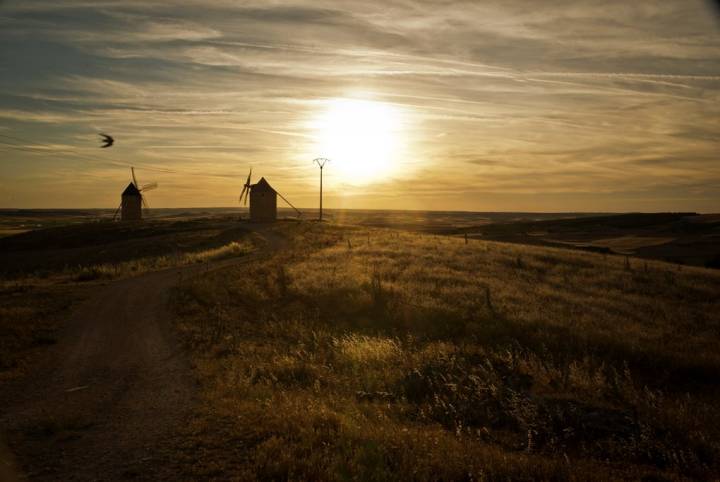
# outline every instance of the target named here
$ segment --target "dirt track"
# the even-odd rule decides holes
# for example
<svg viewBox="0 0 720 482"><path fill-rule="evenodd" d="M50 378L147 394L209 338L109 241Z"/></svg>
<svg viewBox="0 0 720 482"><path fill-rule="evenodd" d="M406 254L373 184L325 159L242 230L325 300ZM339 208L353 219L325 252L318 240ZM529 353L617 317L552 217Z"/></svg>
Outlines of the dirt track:
<svg viewBox="0 0 720 482"><path fill-rule="evenodd" d="M206 265L195 265L152 273L99 286L96 293L84 302L72 316L57 345L47 351L45 360L33 376L10 387L0 401L3 405L0 420L2 430L9 434L10 449L16 453L18 464L30 480L107 480L172 478L172 447L178 443L178 431L190 418L197 388L188 361L174 336L166 301L170 290L179 279L207 270L246 262L277 248L279 241L272 233L263 233L269 246L261 252L241 258L229 259Z"/></svg>

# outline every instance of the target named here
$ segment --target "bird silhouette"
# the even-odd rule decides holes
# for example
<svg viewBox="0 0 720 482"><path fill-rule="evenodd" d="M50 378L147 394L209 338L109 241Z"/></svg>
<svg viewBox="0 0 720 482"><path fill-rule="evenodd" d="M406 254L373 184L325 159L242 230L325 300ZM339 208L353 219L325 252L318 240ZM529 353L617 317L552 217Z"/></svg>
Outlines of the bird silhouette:
<svg viewBox="0 0 720 482"><path fill-rule="evenodd" d="M114 138L110 136L105 134L100 133L102 134L99 134L103 139L104 144L100 147L103 148L107 148L112 146L114 142Z"/></svg>

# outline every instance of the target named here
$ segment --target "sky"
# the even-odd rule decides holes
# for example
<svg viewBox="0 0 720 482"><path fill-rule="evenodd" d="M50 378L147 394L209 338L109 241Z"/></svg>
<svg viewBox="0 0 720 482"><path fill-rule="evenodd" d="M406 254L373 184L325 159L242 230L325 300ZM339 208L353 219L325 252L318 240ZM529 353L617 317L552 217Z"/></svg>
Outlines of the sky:
<svg viewBox="0 0 720 482"><path fill-rule="evenodd" d="M152 207L237 206L239 193L251 166L255 183L261 176L296 206L315 207L318 201L318 157L330 158L324 169L324 206L338 208L492 211L681 211L720 212L720 15L714 4L699 0L588 1L578 0L490 0L486 1L362 0L232 1L228 0L0 1L0 208L114 208L130 178L129 166L135 166L139 184L157 182L160 187L146 196ZM100 149L99 132L111 134L117 142L109 149Z"/></svg>

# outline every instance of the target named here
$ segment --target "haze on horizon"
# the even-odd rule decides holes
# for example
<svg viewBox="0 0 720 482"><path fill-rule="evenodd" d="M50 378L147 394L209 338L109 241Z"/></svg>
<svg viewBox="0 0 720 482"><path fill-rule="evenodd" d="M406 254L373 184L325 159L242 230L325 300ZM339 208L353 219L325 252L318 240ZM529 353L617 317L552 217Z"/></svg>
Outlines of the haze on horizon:
<svg viewBox="0 0 720 482"><path fill-rule="evenodd" d="M679 211L720 212L720 22L714 3L698 0L628 2L499 0L481 1L247 1L66 1L0 1L0 208L115 208L129 177L128 165L135 165L141 182L157 181L161 187L148 196L152 207L233 206L250 166L297 206L316 207L318 170L311 161L316 157L332 158L325 171L325 207L498 211ZM99 149L98 132L110 133L117 141L111 149Z"/></svg>

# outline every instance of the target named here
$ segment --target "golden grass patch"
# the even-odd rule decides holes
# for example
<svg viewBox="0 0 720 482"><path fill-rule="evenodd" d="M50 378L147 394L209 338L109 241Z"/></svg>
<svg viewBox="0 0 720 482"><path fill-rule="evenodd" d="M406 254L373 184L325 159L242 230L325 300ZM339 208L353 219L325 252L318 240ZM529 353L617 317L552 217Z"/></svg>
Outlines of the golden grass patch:
<svg viewBox="0 0 720 482"><path fill-rule="evenodd" d="M646 477L707 479L720 469L720 417L713 408L717 400L720 357L716 349L720 331L720 273L656 262L625 261L623 257L499 243L363 228L302 224L287 232L291 246L271 258L189 281L176 292L175 304L204 384L207 407L247 444L247 460L222 473L260 479L467 480L635 480Z"/></svg>

